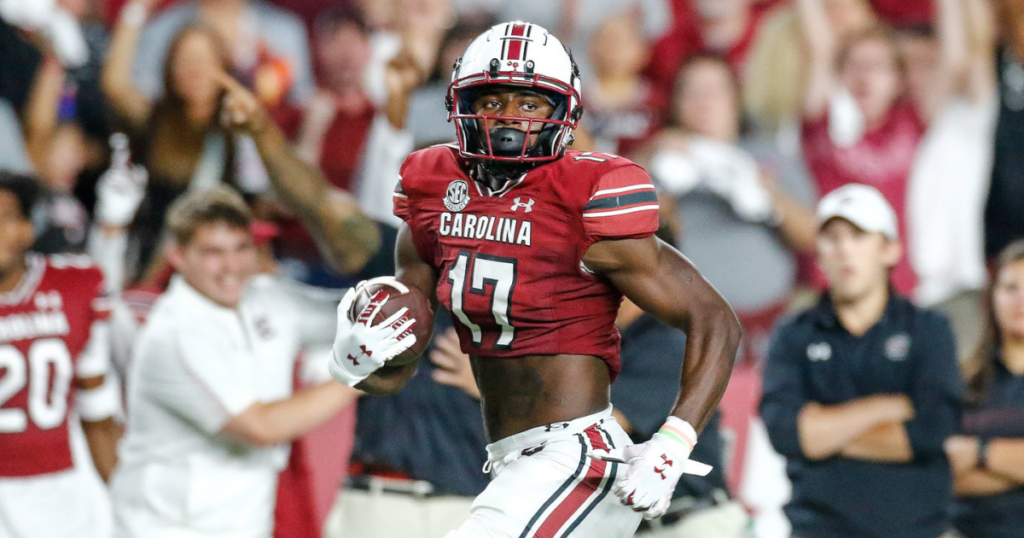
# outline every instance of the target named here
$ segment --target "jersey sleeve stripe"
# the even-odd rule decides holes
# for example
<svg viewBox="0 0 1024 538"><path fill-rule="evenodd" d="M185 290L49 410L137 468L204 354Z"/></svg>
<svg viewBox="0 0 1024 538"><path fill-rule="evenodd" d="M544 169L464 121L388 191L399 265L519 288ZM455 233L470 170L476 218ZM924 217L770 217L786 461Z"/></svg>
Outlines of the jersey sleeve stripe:
<svg viewBox="0 0 1024 538"><path fill-rule="evenodd" d="M637 190L655 190L654 185L649 183L629 186L616 188L606 189L595 192L591 199L606 195Z"/></svg>
<svg viewBox="0 0 1024 538"><path fill-rule="evenodd" d="M610 211L603 211L587 213L583 213L583 218L592 218L607 217L643 211L653 210L657 211L660 207L656 204L651 205L646 205Z"/></svg>
<svg viewBox="0 0 1024 538"><path fill-rule="evenodd" d="M657 202L657 194L652 190L646 190L627 194L607 197L593 200L585 205L584 211L590 211L604 209L618 208L646 202Z"/></svg>
<svg viewBox="0 0 1024 538"><path fill-rule="evenodd" d="M396 197L407 199L408 197L408 196L394 191L393 196Z"/></svg>

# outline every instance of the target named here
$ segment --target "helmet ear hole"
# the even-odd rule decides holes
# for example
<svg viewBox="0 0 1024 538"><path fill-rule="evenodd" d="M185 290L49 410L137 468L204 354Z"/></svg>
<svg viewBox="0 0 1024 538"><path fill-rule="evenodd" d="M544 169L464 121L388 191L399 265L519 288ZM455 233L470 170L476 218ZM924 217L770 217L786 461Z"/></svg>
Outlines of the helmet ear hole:
<svg viewBox="0 0 1024 538"><path fill-rule="evenodd" d="M454 102L452 98L450 97L446 97L445 100L445 105L446 109L449 113L453 112L454 108Z"/></svg>

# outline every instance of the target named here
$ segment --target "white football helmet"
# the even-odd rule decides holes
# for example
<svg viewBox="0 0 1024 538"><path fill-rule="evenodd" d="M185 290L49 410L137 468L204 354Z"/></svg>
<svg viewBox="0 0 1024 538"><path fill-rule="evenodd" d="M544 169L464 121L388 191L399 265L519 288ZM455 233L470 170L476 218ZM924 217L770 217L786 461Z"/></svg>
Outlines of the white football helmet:
<svg viewBox="0 0 1024 538"><path fill-rule="evenodd" d="M514 21L496 25L472 41L463 55L455 64L446 100L450 120L455 122L461 155L466 158L519 162L543 162L560 158L573 139L572 134L582 116L580 72L570 53L557 38L540 26L520 21ZM534 145L529 143L530 137L515 140L510 151L508 141L494 141L482 122L492 116L476 114L472 107L472 96L483 85L517 86L530 88L551 98L556 109L549 119L527 118L511 118L527 123L527 133L540 133Z"/></svg>

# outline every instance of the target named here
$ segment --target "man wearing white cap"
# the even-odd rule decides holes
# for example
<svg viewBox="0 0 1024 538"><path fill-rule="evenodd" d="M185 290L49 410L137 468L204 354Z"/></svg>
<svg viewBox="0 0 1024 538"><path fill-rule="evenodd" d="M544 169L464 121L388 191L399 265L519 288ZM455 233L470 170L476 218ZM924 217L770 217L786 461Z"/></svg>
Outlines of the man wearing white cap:
<svg viewBox="0 0 1024 538"><path fill-rule="evenodd" d="M773 336L765 371L760 411L775 449L786 457L794 494L785 511L793 527L792 536L803 538L938 538L952 529L947 510L951 497L951 475L942 447L944 439L955 433L960 411L958 401L961 386L954 339L947 320L937 312L918 308L892 290L888 274L902 256L895 213L876 188L852 183L827 194L818 205L818 263L830 286L817 305L780 325Z"/></svg>

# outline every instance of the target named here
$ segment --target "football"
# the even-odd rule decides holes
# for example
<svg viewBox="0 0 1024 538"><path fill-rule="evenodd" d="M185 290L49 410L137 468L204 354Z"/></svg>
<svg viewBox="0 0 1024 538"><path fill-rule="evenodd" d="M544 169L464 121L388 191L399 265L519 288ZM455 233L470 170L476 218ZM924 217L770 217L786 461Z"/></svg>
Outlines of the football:
<svg viewBox="0 0 1024 538"><path fill-rule="evenodd" d="M405 285L391 278L371 279L359 290L348 314L349 320L353 322L361 322L371 327L384 321L403 307L408 308L408 312L401 319L415 319L416 323L408 332L415 334L417 341L411 348L391 359L388 364L396 366L404 365L414 361L426 351L431 339L434 322L434 313L427 295L414 286ZM359 318L360 312L365 317L371 315L375 310L363 311L373 304L382 304L372 319Z"/></svg>

